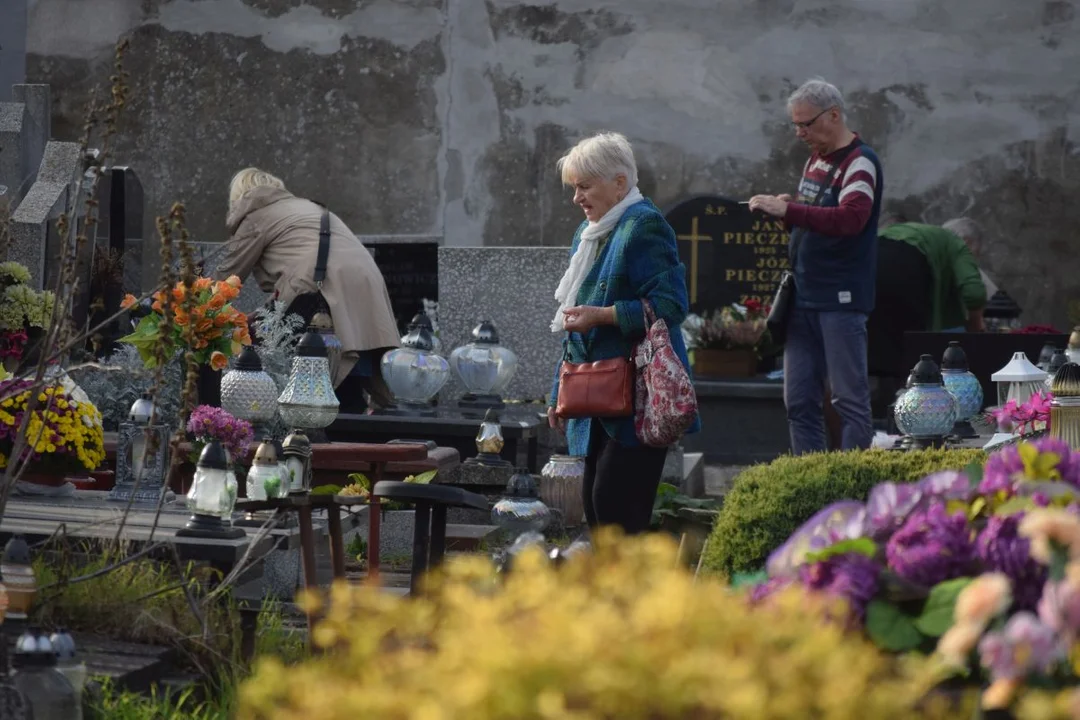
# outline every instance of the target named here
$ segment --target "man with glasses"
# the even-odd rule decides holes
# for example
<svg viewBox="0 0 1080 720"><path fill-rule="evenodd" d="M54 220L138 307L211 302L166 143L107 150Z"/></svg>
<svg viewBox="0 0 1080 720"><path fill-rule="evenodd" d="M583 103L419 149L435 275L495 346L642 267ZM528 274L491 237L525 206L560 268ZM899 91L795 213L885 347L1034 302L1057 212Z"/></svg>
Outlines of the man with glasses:
<svg viewBox="0 0 1080 720"><path fill-rule="evenodd" d="M869 448L873 436L867 363L867 318L874 305L878 215L882 196L882 171L877 155L846 126L843 97L836 87L818 78L805 83L788 98L787 107L796 136L811 148L795 200L789 195L756 195L750 199L749 208L783 219L792 239L789 247L796 288L796 301L789 320L784 356L784 390L793 454L827 450L823 419L826 390L831 391L831 404L841 419L841 448Z"/></svg>

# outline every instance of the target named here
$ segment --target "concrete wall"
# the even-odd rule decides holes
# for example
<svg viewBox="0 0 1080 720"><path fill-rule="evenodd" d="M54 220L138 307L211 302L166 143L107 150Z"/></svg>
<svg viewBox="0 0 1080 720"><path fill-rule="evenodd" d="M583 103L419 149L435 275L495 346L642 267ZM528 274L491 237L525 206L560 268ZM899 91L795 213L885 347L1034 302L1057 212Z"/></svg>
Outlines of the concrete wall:
<svg viewBox="0 0 1080 720"><path fill-rule="evenodd" d="M820 74L840 85L850 100L852 125L881 152L889 203L931 223L968 212L990 228L988 270L1036 319L1065 325L1065 300L1080 296L1080 254L1072 237L1080 219L1080 164L1075 143L1080 102L1080 32L1072 2L1063 0L558 0L542 6L509 0L39 0L30 6L28 75L32 82L49 82L56 90L54 138L76 138L89 86L108 77L113 44L122 34L131 38L132 100L116 155L141 173L151 211L161 213L174 198L186 200L196 238L210 242L224 238L225 187L232 171L251 163L282 174L296 191L326 201L363 234L434 234L447 245L564 245L579 218L553 168L558 155L583 134L605 128L623 130L637 145L643 190L662 205L694 193L716 192L745 198L750 192L791 191L805 155L784 121L784 97L808 75Z"/></svg>
<svg viewBox="0 0 1080 720"><path fill-rule="evenodd" d="M0 63L0 102L12 101L12 85L25 82L26 61L27 19L27 0L0 0Z"/></svg>

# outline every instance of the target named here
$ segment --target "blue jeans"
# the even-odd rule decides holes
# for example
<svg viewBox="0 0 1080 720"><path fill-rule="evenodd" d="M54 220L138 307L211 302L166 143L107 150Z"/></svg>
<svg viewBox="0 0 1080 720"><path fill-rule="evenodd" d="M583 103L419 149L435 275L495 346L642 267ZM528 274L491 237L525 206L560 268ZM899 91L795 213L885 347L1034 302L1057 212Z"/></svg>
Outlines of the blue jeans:
<svg viewBox="0 0 1080 720"><path fill-rule="evenodd" d="M791 315L784 352L784 398L788 417L792 451L794 455L827 450L823 405L826 388L831 389L833 406L842 420L842 449L869 448L873 437L867 364L867 315L851 311L818 311L794 308Z"/></svg>

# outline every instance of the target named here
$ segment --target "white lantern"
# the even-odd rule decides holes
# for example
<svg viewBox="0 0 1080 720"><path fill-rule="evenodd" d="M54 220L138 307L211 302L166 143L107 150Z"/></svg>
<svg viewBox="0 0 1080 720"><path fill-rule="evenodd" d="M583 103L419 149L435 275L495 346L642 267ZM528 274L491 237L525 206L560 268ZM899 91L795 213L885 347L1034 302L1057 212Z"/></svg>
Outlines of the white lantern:
<svg viewBox="0 0 1080 720"><path fill-rule="evenodd" d="M244 530L230 526L237 495L237 481L229 466L228 454L219 441L211 440L202 450L196 468L195 476L186 498L187 507L193 514L185 528L177 531L177 535L183 537L232 538L244 536Z"/></svg>
<svg viewBox="0 0 1080 720"><path fill-rule="evenodd" d="M283 464L279 462L272 442L267 440L260 444L255 453L252 465L247 474L246 484L247 498L251 500L264 500L284 497L289 494L290 484L284 471Z"/></svg>
<svg viewBox="0 0 1080 720"><path fill-rule="evenodd" d="M277 411L278 392L272 377L264 371L259 355L253 346L247 345L241 352L233 369L223 375L221 382L221 408L237 418L255 423L265 423L271 421Z"/></svg>
<svg viewBox="0 0 1080 720"><path fill-rule="evenodd" d="M1016 352L1008 364L991 376L991 380L997 384L998 390L998 406L1004 406L1009 400L1015 400L1018 405L1026 402L1036 393L1044 389L1047 373L1031 363L1024 352Z"/></svg>

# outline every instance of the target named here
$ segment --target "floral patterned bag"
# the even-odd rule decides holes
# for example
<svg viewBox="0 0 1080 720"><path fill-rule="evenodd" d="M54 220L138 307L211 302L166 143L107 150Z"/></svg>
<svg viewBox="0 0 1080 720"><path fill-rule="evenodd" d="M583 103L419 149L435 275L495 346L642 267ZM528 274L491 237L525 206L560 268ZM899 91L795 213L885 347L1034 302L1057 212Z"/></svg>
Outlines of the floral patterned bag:
<svg viewBox="0 0 1080 720"><path fill-rule="evenodd" d="M672 347L669 331L665 320L657 319L649 302L643 299L646 329L646 334L634 350L635 381L635 428L637 439L645 445L653 447L667 447L678 441L695 420L698 408L695 389L687 371Z"/></svg>

